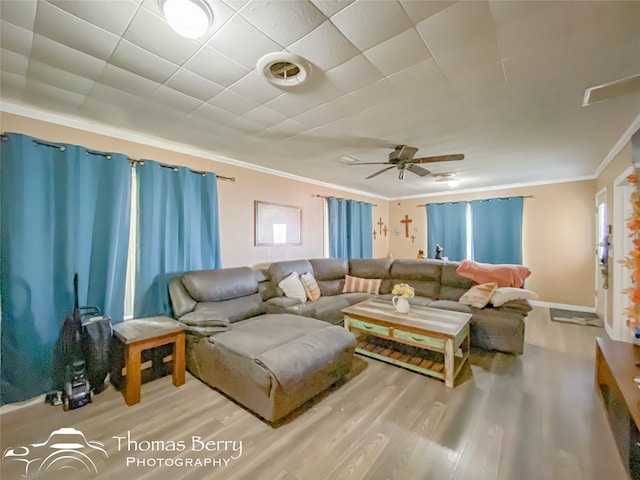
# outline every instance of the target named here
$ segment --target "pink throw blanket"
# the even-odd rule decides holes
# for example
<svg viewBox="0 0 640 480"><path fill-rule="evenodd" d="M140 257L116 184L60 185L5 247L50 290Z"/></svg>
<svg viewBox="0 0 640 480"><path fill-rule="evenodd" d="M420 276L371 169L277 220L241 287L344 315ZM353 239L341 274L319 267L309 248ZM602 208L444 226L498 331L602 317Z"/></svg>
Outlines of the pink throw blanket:
<svg viewBox="0 0 640 480"><path fill-rule="evenodd" d="M491 282L497 282L499 287L522 287L526 278L532 274L529 268L522 265L498 264L490 264L480 263L468 260L462 260L456 271L461 276L472 279L479 284Z"/></svg>

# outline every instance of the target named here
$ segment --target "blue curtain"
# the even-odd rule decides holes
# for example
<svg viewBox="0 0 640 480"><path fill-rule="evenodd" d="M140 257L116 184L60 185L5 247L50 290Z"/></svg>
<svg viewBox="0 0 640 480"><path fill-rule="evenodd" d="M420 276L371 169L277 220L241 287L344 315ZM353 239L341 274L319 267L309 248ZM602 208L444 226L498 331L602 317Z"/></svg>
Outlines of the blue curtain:
<svg viewBox="0 0 640 480"><path fill-rule="evenodd" d="M473 236L473 252L474 260L484 263L503 264L522 264L522 235L523 213L523 197L509 197L475 201L471 201L471 209Z"/></svg>
<svg viewBox="0 0 640 480"><path fill-rule="evenodd" d="M79 305L96 305L116 323L123 319L127 253L130 221L131 166L127 158L122 154L94 152L78 146L49 143L19 134L10 133L3 136L0 154L0 288L2 311L1 353L1 402L6 403L21 401L43 393L54 387L53 354L65 318L73 309L73 276L77 272L79 276Z"/></svg>
<svg viewBox="0 0 640 480"><path fill-rule="evenodd" d="M145 160L144 164L136 166L138 211L137 220L137 259L135 284L134 317L144 317L162 315L172 316L167 285L171 278L185 271L221 268L217 183L217 176L213 173L194 172L184 167L166 166L152 160Z"/></svg>
<svg viewBox="0 0 640 480"><path fill-rule="evenodd" d="M466 216L467 202L458 202L454 203L449 203L427 204L427 258L435 258L435 252L436 244L440 245L443 249L442 256L454 261L459 261L466 258L467 238Z"/></svg>
<svg viewBox="0 0 640 480"><path fill-rule="evenodd" d="M329 254L331 258L355 259L360 258L373 258L372 224L372 205L368 203L332 197L327 198L328 212L329 238Z"/></svg>

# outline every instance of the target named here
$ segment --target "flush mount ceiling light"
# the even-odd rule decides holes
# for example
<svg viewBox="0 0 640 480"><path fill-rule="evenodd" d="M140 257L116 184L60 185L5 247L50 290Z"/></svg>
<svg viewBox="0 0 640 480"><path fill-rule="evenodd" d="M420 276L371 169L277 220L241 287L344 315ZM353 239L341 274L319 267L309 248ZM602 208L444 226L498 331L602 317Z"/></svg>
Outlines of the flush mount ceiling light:
<svg viewBox="0 0 640 480"><path fill-rule="evenodd" d="M301 57L290 53L282 52L275 52L264 56L257 62L257 72L266 80L275 85L285 87L299 85L305 82L308 78L311 72L311 67L309 63Z"/></svg>
<svg viewBox="0 0 640 480"><path fill-rule="evenodd" d="M160 6L168 23L174 31L183 36L189 38L197 38L203 35L209 29L213 22L213 13L208 3L204 0L159 0Z"/></svg>

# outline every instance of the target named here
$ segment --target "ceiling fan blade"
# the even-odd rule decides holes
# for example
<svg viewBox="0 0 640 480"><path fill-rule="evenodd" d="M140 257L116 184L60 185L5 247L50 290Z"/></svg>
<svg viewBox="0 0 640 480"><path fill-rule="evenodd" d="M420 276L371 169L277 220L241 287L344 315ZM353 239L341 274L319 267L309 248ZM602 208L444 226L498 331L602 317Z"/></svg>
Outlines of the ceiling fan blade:
<svg viewBox="0 0 640 480"><path fill-rule="evenodd" d="M419 166L415 164L411 163L412 164L408 164L406 168L413 173L421 177L427 176L431 173L430 171Z"/></svg>
<svg viewBox="0 0 640 480"><path fill-rule="evenodd" d="M384 164L386 165L390 165L393 163L389 162L356 162L352 163L346 164L351 166L364 165L380 165Z"/></svg>
<svg viewBox="0 0 640 480"><path fill-rule="evenodd" d="M462 154L453 154L451 155L435 156L418 158L413 160L413 163L429 163L447 161L453 161L462 160L466 157Z"/></svg>
<svg viewBox="0 0 640 480"><path fill-rule="evenodd" d="M370 179L375 177L380 174L385 172L391 169L396 168L395 166L392 166L385 168L373 174L366 177L366 179Z"/></svg>

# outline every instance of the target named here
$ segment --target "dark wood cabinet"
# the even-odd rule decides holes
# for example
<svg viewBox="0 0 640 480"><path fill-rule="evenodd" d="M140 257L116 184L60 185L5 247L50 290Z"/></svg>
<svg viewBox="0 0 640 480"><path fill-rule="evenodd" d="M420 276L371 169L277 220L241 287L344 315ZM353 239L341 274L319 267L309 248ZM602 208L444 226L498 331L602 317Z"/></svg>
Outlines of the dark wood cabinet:
<svg viewBox="0 0 640 480"><path fill-rule="evenodd" d="M623 463L627 467L630 477L634 480L640 480L640 390L634 381L634 377L640 375L640 369L635 362L638 347L630 343L614 341L599 337L596 340L596 363L595 376L596 388L600 392L613 435Z"/></svg>

